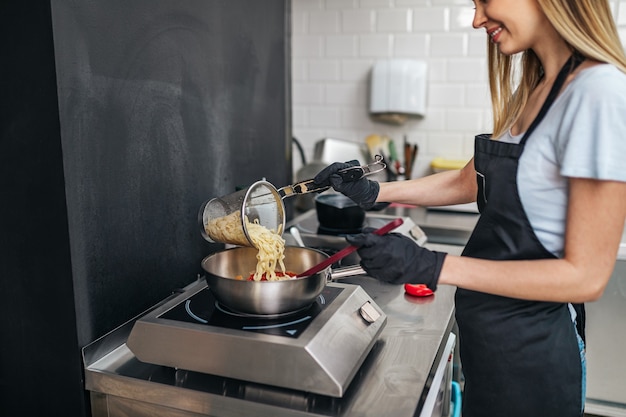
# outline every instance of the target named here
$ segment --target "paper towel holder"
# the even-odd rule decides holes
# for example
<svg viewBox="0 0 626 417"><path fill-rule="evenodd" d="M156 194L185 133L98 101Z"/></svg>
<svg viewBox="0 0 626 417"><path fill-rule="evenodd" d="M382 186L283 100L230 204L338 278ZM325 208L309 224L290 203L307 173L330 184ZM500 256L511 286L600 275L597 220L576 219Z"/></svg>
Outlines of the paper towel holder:
<svg viewBox="0 0 626 417"><path fill-rule="evenodd" d="M370 106L370 116L376 121L397 124L402 124L411 117L424 118L426 110L426 85L427 65L425 61L409 59L384 59L375 62L371 73Z"/></svg>

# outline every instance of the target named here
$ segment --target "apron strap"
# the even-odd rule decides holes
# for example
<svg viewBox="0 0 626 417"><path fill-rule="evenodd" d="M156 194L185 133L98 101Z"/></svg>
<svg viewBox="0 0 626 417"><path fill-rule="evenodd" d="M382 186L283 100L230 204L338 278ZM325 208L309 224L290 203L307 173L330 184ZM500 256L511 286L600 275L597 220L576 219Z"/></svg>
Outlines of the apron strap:
<svg viewBox="0 0 626 417"><path fill-rule="evenodd" d="M561 69L549 93L538 114L524 135L519 144L523 146L530 135L543 119L546 114L558 95L568 75L584 61L584 57L577 52L569 57L569 58Z"/></svg>
<svg viewBox="0 0 626 417"><path fill-rule="evenodd" d="M579 52L575 51L569 58L561 69L549 93L538 114L524 135L520 143L521 147L525 144L530 135L543 119L546 114L558 95L568 75L578 67L585 59ZM577 314L576 325L577 331L580 337L586 342L585 329L586 314L585 313L584 304L572 304Z"/></svg>

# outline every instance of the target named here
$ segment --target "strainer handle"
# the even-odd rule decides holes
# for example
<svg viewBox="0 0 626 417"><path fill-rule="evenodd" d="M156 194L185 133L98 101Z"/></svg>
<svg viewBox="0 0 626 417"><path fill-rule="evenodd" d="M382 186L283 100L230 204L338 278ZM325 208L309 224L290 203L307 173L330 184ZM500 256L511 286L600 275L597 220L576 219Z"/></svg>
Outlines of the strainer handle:
<svg viewBox="0 0 626 417"><path fill-rule="evenodd" d="M322 192L327 190L331 187L327 186L320 187L315 185L314 179L309 179L298 182L294 184L283 187L277 190L282 200L283 199L290 196L310 193L317 192Z"/></svg>
<svg viewBox="0 0 626 417"><path fill-rule="evenodd" d="M355 181L361 178L381 171L385 169L386 165L383 161L382 156L376 154L375 161L367 165L350 167L337 172L345 182L350 182ZM295 195L326 191L330 188L329 186L317 187L313 179L308 179L281 188L277 190L282 200L283 198Z"/></svg>

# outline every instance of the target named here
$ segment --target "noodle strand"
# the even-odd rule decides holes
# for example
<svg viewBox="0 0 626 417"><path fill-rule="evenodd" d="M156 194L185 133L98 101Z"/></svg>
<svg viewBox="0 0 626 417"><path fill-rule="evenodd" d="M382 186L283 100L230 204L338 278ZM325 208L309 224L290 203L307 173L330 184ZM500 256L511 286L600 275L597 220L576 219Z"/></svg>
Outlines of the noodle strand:
<svg viewBox="0 0 626 417"><path fill-rule="evenodd" d="M245 216L246 228L251 241L249 242L243 230L240 213L237 211L228 215L210 220L205 226L206 233L215 241L247 246L251 243L259 250L256 256L257 263L253 278L257 282L264 278L269 281L275 281L279 280L290 279L291 277L285 273L285 266L283 261L285 241L280 234L280 230L276 232L261 225L257 218L252 222ZM277 275L277 271L283 272L283 276Z"/></svg>

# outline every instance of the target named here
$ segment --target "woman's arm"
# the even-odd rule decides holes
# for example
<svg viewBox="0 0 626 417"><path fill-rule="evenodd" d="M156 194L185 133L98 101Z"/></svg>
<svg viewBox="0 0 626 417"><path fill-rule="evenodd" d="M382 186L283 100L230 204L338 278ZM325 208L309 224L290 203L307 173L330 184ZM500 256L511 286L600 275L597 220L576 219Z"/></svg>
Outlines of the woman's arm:
<svg viewBox="0 0 626 417"><path fill-rule="evenodd" d="M564 254L563 259L530 260L526 261L491 261L465 257L447 256L438 283L455 285L462 288L516 298L547 301L580 303L597 300L601 296L614 268L626 216L626 183L622 182L572 178L569 180L570 190L567 218Z"/></svg>
<svg viewBox="0 0 626 417"><path fill-rule="evenodd" d="M476 200L477 187L473 159L461 170L447 171L411 180L380 183L380 189L376 202L392 202L428 206L439 206L472 202Z"/></svg>

